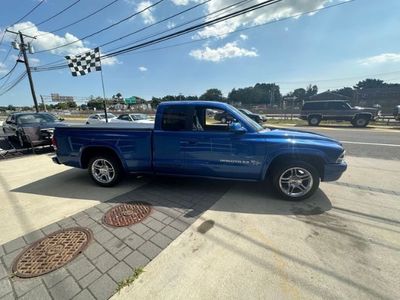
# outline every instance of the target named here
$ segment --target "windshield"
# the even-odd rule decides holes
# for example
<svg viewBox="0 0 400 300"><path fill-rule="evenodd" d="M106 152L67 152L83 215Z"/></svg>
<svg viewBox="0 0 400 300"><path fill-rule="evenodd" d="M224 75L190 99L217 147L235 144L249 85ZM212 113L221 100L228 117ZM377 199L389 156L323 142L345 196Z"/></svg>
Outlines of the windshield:
<svg viewBox="0 0 400 300"><path fill-rule="evenodd" d="M147 115L143 114L132 114L131 117L135 120L146 120L148 119Z"/></svg>
<svg viewBox="0 0 400 300"><path fill-rule="evenodd" d="M20 124L27 124L44 123L48 123L59 122L59 120L54 116L50 114L24 114L26 115L21 115L17 117L17 123Z"/></svg>
<svg viewBox="0 0 400 300"><path fill-rule="evenodd" d="M107 117L110 118L116 118L116 116L111 113L107 113ZM105 114L100 114L100 116L99 114L100 118L105 119Z"/></svg>
<svg viewBox="0 0 400 300"><path fill-rule="evenodd" d="M252 114L249 110L243 109L241 109L239 110L246 114Z"/></svg>
<svg viewBox="0 0 400 300"><path fill-rule="evenodd" d="M238 109L232 106L231 105L232 110L233 110L252 127L252 129L258 132L259 131L263 130L264 128L252 119Z"/></svg>

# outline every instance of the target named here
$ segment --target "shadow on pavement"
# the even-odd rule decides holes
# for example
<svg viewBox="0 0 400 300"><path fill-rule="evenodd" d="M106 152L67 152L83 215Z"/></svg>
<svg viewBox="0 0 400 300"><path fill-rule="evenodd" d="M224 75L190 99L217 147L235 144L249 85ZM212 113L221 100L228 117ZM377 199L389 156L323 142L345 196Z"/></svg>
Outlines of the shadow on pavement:
<svg viewBox="0 0 400 300"><path fill-rule="evenodd" d="M95 185L88 175L87 170L75 169L70 169L59 173L39 180L12 190L10 192L15 192L33 194L55 197L70 198L86 200L93 200L106 201L110 199L109 194L115 194L116 190L113 189L127 190L127 186L131 185L133 189L134 187L132 184L144 183L142 179L137 179L136 176L127 176L116 188L103 188Z"/></svg>
<svg viewBox="0 0 400 300"><path fill-rule="evenodd" d="M222 203L212 209L224 211L263 214L296 215L309 215L320 214L332 208L331 203L325 194L320 190L308 200L297 202L284 201L276 196L267 182L246 182L211 180L195 178L165 177L137 177L132 175L128 176L117 186L113 188L103 188L94 184L85 170L72 169L47 177L10 191L56 197L118 202L122 202L134 200L142 200L182 209L191 210L186 213L195 215L211 207L230 189L230 193L224 196L229 198ZM113 198L109 195L117 189L133 190ZM148 181L148 183L138 188L132 184L143 183ZM163 202L162 199L169 199Z"/></svg>

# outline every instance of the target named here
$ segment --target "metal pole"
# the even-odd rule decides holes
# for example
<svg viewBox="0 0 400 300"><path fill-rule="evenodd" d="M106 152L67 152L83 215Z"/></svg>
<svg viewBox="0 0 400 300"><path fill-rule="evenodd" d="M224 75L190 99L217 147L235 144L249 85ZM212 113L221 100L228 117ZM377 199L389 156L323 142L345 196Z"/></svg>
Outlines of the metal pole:
<svg viewBox="0 0 400 300"><path fill-rule="evenodd" d="M107 113L106 102L105 89L103 76L103 72L101 62L101 58L100 60L100 64L101 78L103 94L103 107L105 115L106 123L108 123L108 118Z"/></svg>
<svg viewBox="0 0 400 300"><path fill-rule="evenodd" d="M47 110L46 106L44 102L44 99L42 95L40 95L43 108L44 111L47 112Z"/></svg>
<svg viewBox="0 0 400 300"><path fill-rule="evenodd" d="M26 46L28 45L25 45L23 37L23 34L19 31L18 33L20 37L21 45L21 50L23 54L24 60L24 64L25 64L28 77L30 85L31 92L35 107L36 112L39 112L39 109L37 100L34 87L32 76L29 64L28 57L26 53Z"/></svg>

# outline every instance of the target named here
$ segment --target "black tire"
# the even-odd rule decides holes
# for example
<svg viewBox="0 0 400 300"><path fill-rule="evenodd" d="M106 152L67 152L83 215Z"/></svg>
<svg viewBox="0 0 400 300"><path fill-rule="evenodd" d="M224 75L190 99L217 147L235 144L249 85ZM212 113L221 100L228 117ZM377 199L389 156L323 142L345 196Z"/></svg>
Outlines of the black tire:
<svg viewBox="0 0 400 300"><path fill-rule="evenodd" d="M318 126L320 124L321 120L321 116L315 115L313 115L308 117L308 125L311 126Z"/></svg>
<svg viewBox="0 0 400 300"><path fill-rule="evenodd" d="M17 141L19 146L22 148L25 148L23 147L27 146L27 142L26 141L25 142L21 133L17 132L16 137L16 141Z"/></svg>
<svg viewBox="0 0 400 300"><path fill-rule="evenodd" d="M364 128L364 127L368 126L369 122L370 122L370 118L366 116L357 116L353 121L352 119L351 124L355 127L360 128Z"/></svg>
<svg viewBox="0 0 400 300"><path fill-rule="evenodd" d="M88 166L88 171L90 176L95 183L103 187L110 187L114 186L120 181L122 177L123 171L120 161L112 155L108 155L104 154L105 155L98 155L90 159ZM107 182L99 180L99 175L95 175L93 165L99 160L103 160L107 161L108 164L111 165L114 170L114 174L111 180Z"/></svg>
<svg viewBox="0 0 400 300"><path fill-rule="evenodd" d="M320 180L320 175L316 168L310 164L306 162L300 161L292 161L286 163L280 164L274 167L272 171L272 183L275 190L279 196L287 200L294 201L300 201L308 198L313 195L319 186ZM303 195L295 196L291 196L284 192L284 188L281 188L280 180L282 176L292 168L298 168L306 170L311 174L312 178L312 182L309 182L311 188Z"/></svg>

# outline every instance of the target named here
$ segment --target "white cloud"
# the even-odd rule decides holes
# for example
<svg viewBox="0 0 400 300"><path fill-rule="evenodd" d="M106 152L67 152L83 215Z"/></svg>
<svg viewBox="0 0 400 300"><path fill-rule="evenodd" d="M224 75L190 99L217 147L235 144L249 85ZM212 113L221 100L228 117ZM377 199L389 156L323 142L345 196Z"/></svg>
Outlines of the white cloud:
<svg viewBox="0 0 400 300"><path fill-rule="evenodd" d="M258 55L254 49L250 50L238 47L237 42L228 43L221 47L213 49L209 47L205 47L204 49L199 49L193 50L188 54L198 60L203 60L215 62L219 62L229 58L240 57L257 57Z"/></svg>
<svg viewBox="0 0 400 300"><path fill-rule="evenodd" d="M8 72L6 65L4 63L0 62L0 74L4 74Z"/></svg>
<svg viewBox="0 0 400 300"><path fill-rule="evenodd" d="M147 67L141 66L138 68L140 70L138 71L145 72L149 69L145 68Z"/></svg>
<svg viewBox="0 0 400 300"><path fill-rule="evenodd" d="M247 40L248 38L248 36L244 34L240 34L240 38L243 40Z"/></svg>
<svg viewBox="0 0 400 300"><path fill-rule="evenodd" d="M400 61L400 53L384 53L379 55L373 56L359 60L359 63L362 65L367 66L379 64L389 63L399 63Z"/></svg>
<svg viewBox="0 0 400 300"><path fill-rule="evenodd" d="M175 27L176 25L174 22L170 21L168 21L167 26L168 29L171 29Z"/></svg>
<svg viewBox="0 0 400 300"><path fill-rule="evenodd" d="M29 62L31 66L35 66L39 65L40 61L38 58L30 57L29 60Z"/></svg>
<svg viewBox="0 0 400 300"><path fill-rule="evenodd" d="M49 32L41 31L36 27L34 23L28 21L16 24L9 28L10 30L15 31L20 31L28 35L33 36L37 36L36 40L32 41L32 44L36 52L37 51L44 50L56 47L72 42L74 42L70 45L53 50L50 51L50 53L61 55L75 55L91 50L91 49L85 46L84 42L80 40L75 42L78 38L71 33L67 33L63 36L57 35ZM102 65L112 65L120 63L117 58L113 57L102 60ZM6 33L4 39L7 41L11 41L15 39L15 35L10 33ZM90 43L85 41L86 45ZM32 61L32 57L30 60Z"/></svg>
<svg viewBox="0 0 400 300"><path fill-rule="evenodd" d="M191 1L189 0L172 0L172 1L175 5L182 6L189 4Z"/></svg>
<svg viewBox="0 0 400 300"><path fill-rule="evenodd" d="M147 9L140 14L142 17L145 24L151 24L155 22L155 18L150 9ZM152 5L152 2L147 0L140 2L137 6L137 12L141 11Z"/></svg>
<svg viewBox="0 0 400 300"><path fill-rule="evenodd" d="M34 23L27 21L29 22L24 22L13 25L9 30L16 31L21 31L26 34L32 36L37 36L36 40L32 42L36 51L48 49L63 45L64 44L76 41L78 38L71 33L67 33L63 36L57 35L43 31L41 31L36 27ZM51 53L60 55L73 54L84 52L89 50L89 48L85 47L83 41L79 41L67 46L57 49L51 51ZM9 41L14 40L15 35L10 33L5 33L5 39Z"/></svg>
<svg viewBox="0 0 400 300"><path fill-rule="evenodd" d="M281 2L265 7L217 24L205 28L196 35L201 38L214 37L224 38L228 34L236 30L240 27L246 26L257 25L267 22L291 16L300 13L324 7L327 4L334 0L286 0ZM210 1L207 5L207 13L213 12L237 2L237 0L219 0L217 1ZM265 1L263 0L257 0L246 7ZM214 19L217 15L212 15L207 18L207 20ZM185 0L171 0L178 5L176 1L181 2ZM236 9L241 9L245 7L241 7Z"/></svg>

